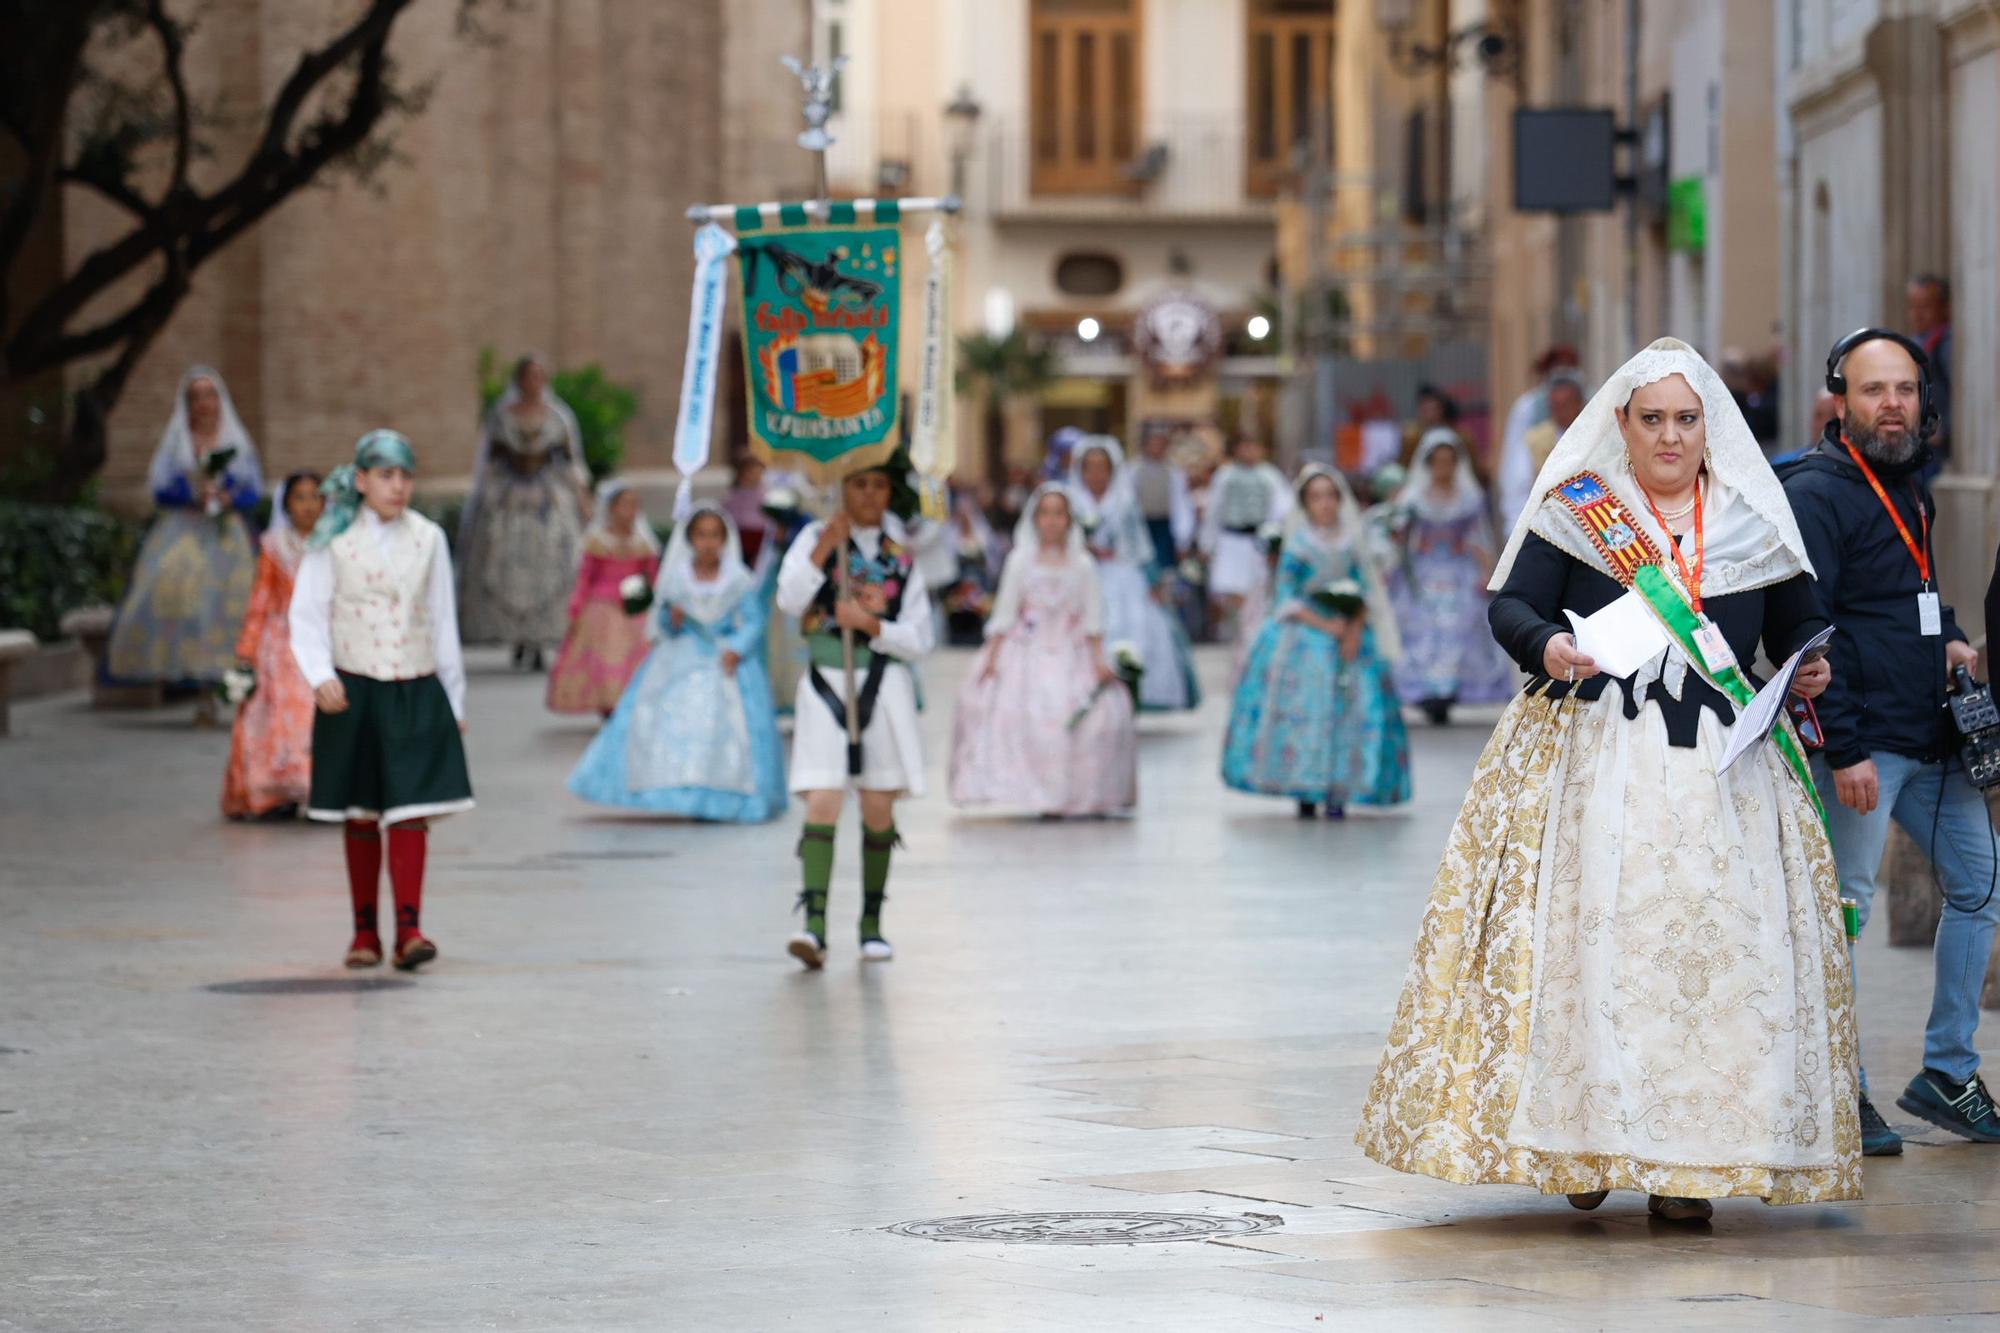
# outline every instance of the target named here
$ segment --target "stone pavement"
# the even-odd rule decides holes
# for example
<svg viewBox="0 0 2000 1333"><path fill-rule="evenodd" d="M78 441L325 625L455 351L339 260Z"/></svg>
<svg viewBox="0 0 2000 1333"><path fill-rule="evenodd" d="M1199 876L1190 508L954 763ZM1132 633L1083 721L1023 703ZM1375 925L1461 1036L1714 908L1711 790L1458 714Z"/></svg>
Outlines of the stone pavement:
<svg viewBox="0 0 2000 1333"><path fill-rule="evenodd" d="M1227 794L1216 780L1223 658L1204 660L1212 701L1199 716L1146 722L1140 815L1129 822L1043 823L958 815L938 795L910 806L888 923L901 959L864 971L852 948L858 840L844 828L835 891L837 955L824 975L804 975L781 953L794 886L794 821L761 828L697 827L593 814L559 785L590 729L542 712L539 683L475 654L471 750L481 809L437 830L426 922L444 957L412 983L356 993L337 964L347 933L338 838L323 828L224 825L215 814L227 734L190 732L184 714L91 715L72 697L22 706L0 751L0 1328L37 1330L1001 1330L1418 1328L1845 1327L1890 1317L1990 1325L2000 1308L2000 1151L1922 1136L1902 1159L1869 1163L1865 1203L1806 1209L1723 1202L1711 1232L1658 1226L1629 1194L1588 1216L1520 1189L1465 1190L1381 1170L1352 1148L1351 1129L1396 995L1436 854L1486 728L1418 729L1417 803L1405 814L1302 825L1287 804ZM1183 1243L1091 1246L936 1240L889 1231L897 1224L958 1217L1098 1211L1192 1214L1241 1231ZM1929 984L1927 955L1863 946L1867 1057L1885 1090L1914 1072ZM934 788L963 655L931 669Z"/></svg>

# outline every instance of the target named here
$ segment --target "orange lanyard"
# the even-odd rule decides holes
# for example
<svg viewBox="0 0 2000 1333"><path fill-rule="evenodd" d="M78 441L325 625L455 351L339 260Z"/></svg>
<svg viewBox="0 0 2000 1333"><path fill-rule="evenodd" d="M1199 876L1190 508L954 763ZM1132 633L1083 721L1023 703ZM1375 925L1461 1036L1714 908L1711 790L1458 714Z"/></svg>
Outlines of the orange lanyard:
<svg viewBox="0 0 2000 1333"><path fill-rule="evenodd" d="M1922 544L1913 541L1906 524L1886 493L1878 478L1861 453L1851 444L1843 432L1841 441L1887 512L1916 565L1926 591L1930 589L1932 572L1928 526L1928 515L1919 493L1912 482L1913 501L1919 515L1922 533Z"/></svg>
<svg viewBox="0 0 2000 1333"><path fill-rule="evenodd" d="M1704 505L1700 481L1698 477L1696 483L1694 515L1695 551L1694 561L1691 568L1682 555L1679 542L1669 528L1665 518L1643 483L1640 489L1662 531L1668 539L1668 548L1689 593L1691 608L1699 615L1702 610L1701 586L1705 559Z"/></svg>

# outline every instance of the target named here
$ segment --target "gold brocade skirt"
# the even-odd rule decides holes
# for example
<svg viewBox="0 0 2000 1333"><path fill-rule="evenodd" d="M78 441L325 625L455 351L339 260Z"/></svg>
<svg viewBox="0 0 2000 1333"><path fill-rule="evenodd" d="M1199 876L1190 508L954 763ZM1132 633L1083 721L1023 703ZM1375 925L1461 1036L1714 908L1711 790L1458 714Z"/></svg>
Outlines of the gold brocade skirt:
<svg viewBox="0 0 2000 1333"><path fill-rule="evenodd" d="M1861 1178L1853 995L1831 850L1806 794L1770 744L1721 775L1716 769L1727 728L1706 714L1694 749L1669 747L1657 708L1627 720L1618 689L1593 702L1519 696L1494 730L1448 840L1384 1054L1364 1105L1356 1142L1380 1164L1457 1183L1513 1183L1554 1194L1624 1189L1681 1197L1753 1196L1784 1204L1859 1198Z"/></svg>

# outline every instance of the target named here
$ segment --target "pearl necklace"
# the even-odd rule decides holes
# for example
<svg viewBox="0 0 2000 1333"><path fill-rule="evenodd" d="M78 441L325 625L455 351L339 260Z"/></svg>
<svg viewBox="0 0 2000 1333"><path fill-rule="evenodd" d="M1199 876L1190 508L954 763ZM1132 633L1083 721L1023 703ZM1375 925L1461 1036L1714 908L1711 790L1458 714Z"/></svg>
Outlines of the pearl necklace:
<svg viewBox="0 0 2000 1333"><path fill-rule="evenodd" d="M1700 497L1698 490L1683 506L1676 509L1661 511L1661 516L1668 520L1676 520L1685 518L1691 515Z"/></svg>

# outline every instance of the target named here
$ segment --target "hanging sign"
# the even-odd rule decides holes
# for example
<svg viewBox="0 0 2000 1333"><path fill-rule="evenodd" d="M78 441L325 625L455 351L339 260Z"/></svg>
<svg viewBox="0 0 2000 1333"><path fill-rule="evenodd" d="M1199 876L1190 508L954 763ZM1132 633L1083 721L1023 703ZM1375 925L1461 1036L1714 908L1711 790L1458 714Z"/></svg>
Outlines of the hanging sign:
<svg viewBox="0 0 2000 1333"><path fill-rule="evenodd" d="M896 226L800 228L744 235L739 240L749 427L753 443L769 456L788 455L780 464L801 467L818 481L830 481L885 460L898 445L898 350L901 264L900 237Z"/></svg>

